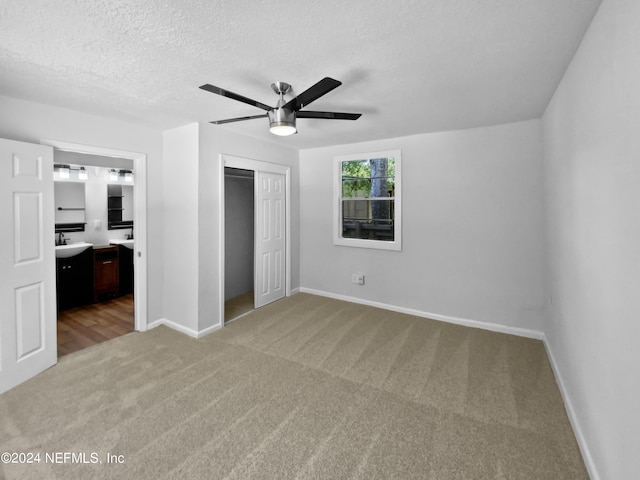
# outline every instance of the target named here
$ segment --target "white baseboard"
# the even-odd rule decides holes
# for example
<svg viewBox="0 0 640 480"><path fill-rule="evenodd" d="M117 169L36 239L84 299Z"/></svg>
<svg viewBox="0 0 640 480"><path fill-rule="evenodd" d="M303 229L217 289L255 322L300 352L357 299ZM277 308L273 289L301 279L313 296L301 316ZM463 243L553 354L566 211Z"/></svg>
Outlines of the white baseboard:
<svg viewBox="0 0 640 480"><path fill-rule="evenodd" d="M300 288L298 287L291 289L288 296L290 296L296 294L300 292Z"/></svg>
<svg viewBox="0 0 640 480"><path fill-rule="evenodd" d="M201 338L221 328L221 325L215 325L211 326L199 331L197 331L176 323L170 320L165 318L161 318L152 322L147 325L148 330L155 328L161 325L164 325L182 333L196 339Z"/></svg>
<svg viewBox="0 0 640 480"><path fill-rule="evenodd" d="M397 312L431 319L459 325L487 330L540 340L543 340L543 332L539 331L474 320L467 319L431 313L403 307L338 294L303 287L299 287L300 292L307 293L374 307Z"/></svg>
<svg viewBox="0 0 640 480"><path fill-rule="evenodd" d="M155 320L154 321L147 324L147 331L157 327L161 325L164 325L164 319L162 318Z"/></svg>
<svg viewBox="0 0 640 480"><path fill-rule="evenodd" d="M197 332L197 337L195 338L201 338L220 329L224 325L221 325L217 324L206 328Z"/></svg>
<svg viewBox="0 0 640 480"><path fill-rule="evenodd" d="M557 384L559 388L568 416L570 422L589 475L591 480L600 480L594 461L587 444L581 428L572 403L550 345L545 335L543 341L555 378Z"/></svg>

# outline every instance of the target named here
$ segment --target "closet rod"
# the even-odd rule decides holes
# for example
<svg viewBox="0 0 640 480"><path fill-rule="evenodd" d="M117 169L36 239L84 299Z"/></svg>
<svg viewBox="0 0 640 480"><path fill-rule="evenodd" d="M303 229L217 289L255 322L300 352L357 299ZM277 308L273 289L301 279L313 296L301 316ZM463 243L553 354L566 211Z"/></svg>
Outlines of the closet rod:
<svg viewBox="0 0 640 480"><path fill-rule="evenodd" d="M250 177L238 175L228 174L225 173L224 177L235 178L251 180L254 180L254 177Z"/></svg>

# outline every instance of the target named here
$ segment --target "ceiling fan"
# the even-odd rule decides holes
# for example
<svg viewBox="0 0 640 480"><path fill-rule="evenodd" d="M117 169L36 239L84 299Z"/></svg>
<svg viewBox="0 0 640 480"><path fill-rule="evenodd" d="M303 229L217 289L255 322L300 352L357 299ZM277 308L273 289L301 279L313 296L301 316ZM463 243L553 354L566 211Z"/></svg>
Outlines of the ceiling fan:
<svg viewBox="0 0 640 480"><path fill-rule="evenodd" d="M270 132L277 135L285 136L297 133L296 124L296 118L332 119L345 120L357 120L362 114L350 113L307 111L300 110L314 101L341 85L341 81L326 77L299 95L285 103L284 96L290 91L291 87L287 82L276 82L270 85L275 92L280 97L276 106L272 107L260 102L206 83L198 88L257 107L267 112L263 114L228 119L209 122L213 124L222 124L265 117L269 117L270 127Z"/></svg>

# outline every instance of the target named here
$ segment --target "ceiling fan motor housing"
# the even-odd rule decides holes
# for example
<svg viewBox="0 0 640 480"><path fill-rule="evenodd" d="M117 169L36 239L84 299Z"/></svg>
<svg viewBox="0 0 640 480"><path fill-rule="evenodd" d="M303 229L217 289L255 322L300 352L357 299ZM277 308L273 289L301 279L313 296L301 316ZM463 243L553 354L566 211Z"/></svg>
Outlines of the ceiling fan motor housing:
<svg viewBox="0 0 640 480"><path fill-rule="evenodd" d="M268 115L271 128L276 127L293 127L295 130L296 124L296 112L292 110L285 108L281 107L277 107L268 112Z"/></svg>

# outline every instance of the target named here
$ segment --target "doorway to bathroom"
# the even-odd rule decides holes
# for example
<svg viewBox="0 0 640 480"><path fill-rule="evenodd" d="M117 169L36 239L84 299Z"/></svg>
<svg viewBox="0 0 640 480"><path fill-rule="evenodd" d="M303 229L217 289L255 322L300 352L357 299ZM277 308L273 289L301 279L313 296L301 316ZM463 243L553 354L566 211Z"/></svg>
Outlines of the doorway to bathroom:
<svg viewBox="0 0 640 480"><path fill-rule="evenodd" d="M58 150L54 152L54 190L56 249L57 329L58 357L62 356L134 331L134 278L133 257L134 241L135 179L132 159L99 156Z"/></svg>
<svg viewBox="0 0 640 480"><path fill-rule="evenodd" d="M62 356L137 330L146 331L146 262L142 254L146 249L146 167L144 154L51 141L46 141L54 147L54 187L56 259L57 323L58 357Z"/></svg>
<svg viewBox="0 0 640 480"><path fill-rule="evenodd" d="M222 155L221 190L222 220L221 257L224 267L221 271L221 318L226 322L232 321L255 309L284 297L290 293L289 222L289 206L287 201L289 190L289 167L275 164L226 155Z"/></svg>

